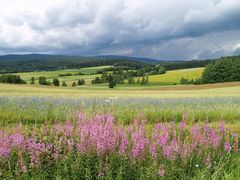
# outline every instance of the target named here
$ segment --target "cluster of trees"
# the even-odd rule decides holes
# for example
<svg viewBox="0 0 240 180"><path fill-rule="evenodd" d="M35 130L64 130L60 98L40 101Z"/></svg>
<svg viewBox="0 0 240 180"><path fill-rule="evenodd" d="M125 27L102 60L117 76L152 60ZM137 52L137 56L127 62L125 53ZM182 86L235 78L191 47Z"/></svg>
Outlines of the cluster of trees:
<svg viewBox="0 0 240 180"><path fill-rule="evenodd" d="M93 81L92 79L92 84L109 83L114 80L115 84L122 84L127 81L128 84L147 84L148 82L148 75L160 74L164 74L166 71L166 69L164 67L160 66L145 66L145 67L138 70L128 70L118 69L114 69L112 73L110 73L106 71L102 72L101 77L96 77ZM140 78L136 81L135 80L135 79L135 78L140 77L141 77L141 81Z"/></svg>
<svg viewBox="0 0 240 180"><path fill-rule="evenodd" d="M122 73L123 71L127 72L126 76L130 76L139 77L143 76L147 74L149 75L164 74L166 72L166 68L162 66L158 65L154 66L148 66L150 65L146 66L145 66L139 69L132 69L132 67L126 66L115 66L107 68L106 68L102 70L97 71L97 74L102 74L110 71L116 74L116 72L118 72Z"/></svg>
<svg viewBox="0 0 240 180"><path fill-rule="evenodd" d="M180 83L181 84L203 84L212 83L229 82L240 81L240 56L232 56L234 57L229 57L221 58L221 60L208 64L204 70L204 71L201 78L193 80L193 79L190 80L185 78L181 78Z"/></svg>
<svg viewBox="0 0 240 180"><path fill-rule="evenodd" d="M5 83L20 84L26 84L26 81L22 80L20 76L18 75L4 74L5 75L1 75L0 78L0 83Z"/></svg>
<svg viewBox="0 0 240 180"><path fill-rule="evenodd" d="M53 82L48 81L46 77L44 76L40 76L39 79L39 84L42 85L49 85L60 86L60 82L58 78L55 78L51 81ZM72 83L72 87L74 87L78 85L78 86L83 85L85 84L85 80L83 79L79 79L77 83L75 82ZM33 76L31 79L31 84L35 84L35 79ZM68 84L64 81L62 81L62 86L66 87L67 85Z"/></svg>
<svg viewBox="0 0 240 180"><path fill-rule="evenodd" d="M47 80L48 79L44 76L40 76L38 82L39 80L39 84L42 85L51 85L51 82Z"/></svg>
<svg viewBox="0 0 240 180"><path fill-rule="evenodd" d="M121 77L122 76L117 76L116 74L114 75L106 73L108 72L103 72L101 77L96 77L96 78L92 80L92 84L98 84L105 83L109 83L109 88L114 88L116 86L117 82L118 79L118 83L121 82L122 82Z"/></svg>
<svg viewBox="0 0 240 180"><path fill-rule="evenodd" d="M78 82L79 87L80 85L84 85L85 84L85 80L83 79L79 79Z"/></svg>
<svg viewBox="0 0 240 180"><path fill-rule="evenodd" d="M212 83L227 82L240 81L240 56L235 56L233 57L227 57L223 58L219 61L217 61L206 66L206 67L202 75L202 83Z"/></svg>
<svg viewBox="0 0 240 180"><path fill-rule="evenodd" d="M75 82L72 83L72 87L76 87L77 85L80 86L85 84L85 80L83 79L79 79L77 83Z"/></svg>
<svg viewBox="0 0 240 180"><path fill-rule="evenodd" d="M103 73L101 77L96 77L96 78L92 80L92 84L110 83L115 84L114 88L116 85L117 84L124 84L122 83L127 82L129 84L141 84L143 85L148 83L148 76L144 76L140 78L139 77L136 82L135 79L133 76L128 76L127 78L123 78L125 77L118 74L115 74Z"/></svg>

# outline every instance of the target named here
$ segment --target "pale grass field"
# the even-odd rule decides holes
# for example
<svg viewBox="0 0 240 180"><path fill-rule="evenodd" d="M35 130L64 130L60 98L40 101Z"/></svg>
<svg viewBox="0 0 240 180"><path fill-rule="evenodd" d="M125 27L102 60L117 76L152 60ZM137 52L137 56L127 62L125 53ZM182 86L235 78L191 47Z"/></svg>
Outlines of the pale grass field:
<svg viewBox="0 0 240 180"><path fill-rule="evenodd" d="M188 97L201 98L224 97L240 97L240 86L233 86L237 83L232 84L233 87L223 87L219 83L219 88L215 85L207 85L203 90L201 85L198 90L198 86L180 86L170 87L150 86L146 86L142 87L140 86L134 87L120 86L115 89L110 89L106 86L81 86L73 88L71 87L56 87L50 86L28 85L20 85L0 84L0 96L49 96L72 97L107 97L111 96L124 97L138 97L161 98L184 98ZM187 90L180 90L184 88ZM193 88L191 91L191 87Z"/></svg>
<svg viewBox="0 0 240 180"><path fill-rule="evenodd" d="M141 112L145 118L149 120L150 124L159 121L169 121L173 118L177 121L181 120L182 114L186 112L189 122L194 122L198 121L203 122L207 120L211 122L219 122L219 120L224 119L229 122L232 127L240 127L239 118L240 120L240 83L228 83L204 85L197 86L193 85L159 86L154 86L148 85L144 86L136 85L135 86L119 85L113 89L109 89L107 84L94 86L90 85L79 86L74 88L70 87L62 87L31 85L22 85L0 84L0 123L3 127L21 122L30 125L36 124L38 125L43 124L47 121L54 122L57 120L64 120L69 113L73 117L75 111L82 111L92 115L98 113L108 113L112 112L118 121L124 124L128 124L136 116Z"/></svg>

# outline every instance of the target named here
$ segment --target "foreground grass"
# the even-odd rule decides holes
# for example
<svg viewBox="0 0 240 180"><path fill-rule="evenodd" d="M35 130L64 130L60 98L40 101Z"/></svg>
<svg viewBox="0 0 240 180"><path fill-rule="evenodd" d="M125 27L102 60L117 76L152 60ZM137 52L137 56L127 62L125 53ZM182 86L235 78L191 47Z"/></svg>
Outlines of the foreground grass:
<svg viewBox="0 0 240 180"><path fill-rule="evenodd" d="M77 113L74 119L52 124L47 123L41 127L28 128L24 129L21 124L9 131L1 131L0 136L0 177L3 179L240 179L239 166L240 161L239 150L239 140L238 133L234 130L228 128L223 122L215 124L201 123L196 123L186 124L185 113L180 123L170 122L172 123L156 123L149 126L145 120L140 115L135 118L134 122L126 126L119 125L111 114L104 114L94 115L90 117L82 113Z"/></svg>

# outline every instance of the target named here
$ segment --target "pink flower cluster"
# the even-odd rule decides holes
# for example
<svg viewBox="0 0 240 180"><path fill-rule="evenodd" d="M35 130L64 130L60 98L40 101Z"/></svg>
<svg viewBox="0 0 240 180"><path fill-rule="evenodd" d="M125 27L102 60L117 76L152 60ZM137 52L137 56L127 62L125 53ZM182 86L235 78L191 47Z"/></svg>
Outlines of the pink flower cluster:
<svg viewBox="0 0 240 180"><path fill-rule="evenodd" d="M58 160L66 157L72 153L86 154L87 153L94 153L99 156L107 156L114 153L134 160L149 157L154 161L174 161L177 159L186 159L197 154L197 157L201 157L204 164L209 167L212 165L212 152L216 152L219 155L224 155L224 153L239 152L238 141L239 141L237 133L233 132L229 129L225 127L225 123L221 122L218 127L213 127L206 123L204 125L194 124L190 126L186 125L185 114L182 121L179 125L174 123L158 123L153 127L146 127L147 121L139 117L135 119L133 123L128 126L120 125L116 123L112 114L104 115L97 115L91 118L87 118L81 113L75 121L68 120L64 123L58 123L52 126L48 125L40 130L24 133L20 125L12 132L0 131L0 157L1 161L6 161L14 153L18 154L19 163L22 167L22 172L26 172L26 163L22 157L27 155L30 159L30 168L37 167L41 162L41 157L49 157L46 159L51 159ZM158 175L163 176L165 172L163 163L159 163L159 170Z"/></svg>

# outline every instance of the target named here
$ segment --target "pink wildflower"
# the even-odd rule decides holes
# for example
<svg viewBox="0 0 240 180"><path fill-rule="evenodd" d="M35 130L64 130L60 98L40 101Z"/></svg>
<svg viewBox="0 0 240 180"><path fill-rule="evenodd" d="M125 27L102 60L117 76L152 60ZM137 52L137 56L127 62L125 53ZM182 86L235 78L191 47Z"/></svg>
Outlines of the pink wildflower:
<svg viewBox="0 0 240 180"><path fill-rule="evenodd" d="M158 176L159 176L163 177L165 174L165 170L163 165L160 165L159 167L158 174L157 172Z"/></svg>
<svg viewBox="0 0 240 180"><path fill-rule="evenodd" d="M226 141L224 145L224 147L225 151L230 152L231 148L231 145L229 141Z"/></svg>
<svg viewBox="0 0 240 180"><path fill-rule="evenodd" d="M184 113L182 117L182 120L180 124L180 128L181 130L185 130L186 126L186 114Z"/></svg>

